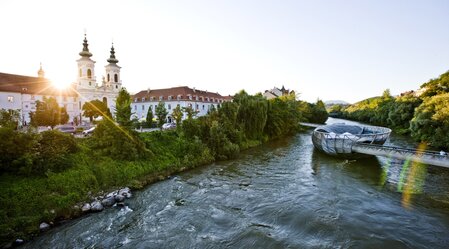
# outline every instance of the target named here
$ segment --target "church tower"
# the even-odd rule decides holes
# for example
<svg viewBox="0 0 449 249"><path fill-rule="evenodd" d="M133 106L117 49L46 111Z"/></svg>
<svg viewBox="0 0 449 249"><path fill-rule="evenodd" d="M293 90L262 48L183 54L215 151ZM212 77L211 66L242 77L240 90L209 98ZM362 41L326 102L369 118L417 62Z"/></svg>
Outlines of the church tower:
<svg viewBox="0 0 449 249"><path fill-rule="evenodd" d="M95 89L96 87L96 78L94 69L95 65L95 61L91 60L92 53L89 52L87 39L85 34L82 51L78 54L82 57L81 58L77 60L78 66L78 74L77 81L78 89Z"/></svg>
<svg viewBox="0 0 449 249"><path fill-rule="evenodd" d="M114 92L119 92L122 86L120 75L120 71L121 67L117 65L118 61L115 56L115 52L113 44L112 45L110 52L110 58L107 59L107 62L109 62L109 64L105 66L106 75L105 80L105 87L112 90Z"/></svg>
<svg viewBox="0 0 449 249"><path fill-rule="evenodd" d="M38 71L38 77L41 78L45 78L45 73L43 69L42 68L42 63L40 63L40 69Z"/></svg>

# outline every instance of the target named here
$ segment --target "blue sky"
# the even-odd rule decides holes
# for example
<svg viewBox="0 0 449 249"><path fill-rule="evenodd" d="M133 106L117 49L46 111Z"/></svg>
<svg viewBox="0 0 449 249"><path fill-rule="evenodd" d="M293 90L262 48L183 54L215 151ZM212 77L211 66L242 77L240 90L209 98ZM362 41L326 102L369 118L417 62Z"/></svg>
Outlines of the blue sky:
<svg viewBox="0 0 449 249"><path fill-rule="evenodd" d="M57 82L73 82L76 78L76 66L85 28L96 65L97 79L101 79L112 39L115 45L124 85L131 92L152 88L160 88L184 85L227 95L244 89L251 94L282 85L301 93L300 98L309 101L339 99L353 102L382 93L387 87L394 94L418 88L421 84L449 70L449 1L368 1L364 0L316 1L104 1L38 1L2 0L0 4L2 29L0 67L0 72L35 75L41 61L49 78Z"/></svg>

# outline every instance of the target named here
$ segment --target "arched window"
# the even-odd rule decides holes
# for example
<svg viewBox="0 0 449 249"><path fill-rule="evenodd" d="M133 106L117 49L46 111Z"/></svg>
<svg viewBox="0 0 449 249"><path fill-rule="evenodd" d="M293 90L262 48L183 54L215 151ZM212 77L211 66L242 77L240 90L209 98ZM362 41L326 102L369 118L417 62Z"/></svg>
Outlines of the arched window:
<svg viewBox="0 0 449 249"><path fill-rule="evenodd" d="M107 97L103 97L103 102L107 107Z"/></svg>
<svg viewBox="0 0 449 249"><path fill-rule="evenodd" d="M79 69L79 77L82 77L82 71L83 70Z"/></svg>
<svg viewBox="0 0 449 249"><path fill-rule="evenodd" d="M87 71L87 75L90 80L92 77L92 73L91 69L88 69Z"/></svg>
<svg viewBox="0 0 449 249"><path fill-rule="evenodd" d="M114 76L114 82L118 82L118 75L116 73Z"/></svg>
<svg viewBox="0 0 449 249"><path fill-rule="evenodd" d="M108 74L107 77L107 82L110 82L110 74Z"/></svg>

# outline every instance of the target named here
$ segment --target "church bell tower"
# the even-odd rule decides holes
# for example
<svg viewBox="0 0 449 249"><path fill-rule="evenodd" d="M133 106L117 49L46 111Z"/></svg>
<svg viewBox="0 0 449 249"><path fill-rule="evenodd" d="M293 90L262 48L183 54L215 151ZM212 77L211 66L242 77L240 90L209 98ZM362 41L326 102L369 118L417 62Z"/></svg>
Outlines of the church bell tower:
<svg viewBox="0 0 449 249"><path fill-rule="evenodd" d="M77 85L79 89L95 89L97 84L96 83L96 79L94 67L95 67L95 61L94 61L90 58L93 54L89 52L88 46L88 42L85 34L82 51L78 54L82 57L81 58L77 60L78 65L77 80Z"/></svg>
<svg viewBox="0 0 449 249"><path fill-rule="evenodd" d="M113 43L110 52L110 58L106 59L109 64L105 66L106 75L105 80L106 87L107 87L113 91L116 92L120 91L122 85L120 75L120 71L121 67L117 65L118 61L115 56L115 51Z"/></svg>

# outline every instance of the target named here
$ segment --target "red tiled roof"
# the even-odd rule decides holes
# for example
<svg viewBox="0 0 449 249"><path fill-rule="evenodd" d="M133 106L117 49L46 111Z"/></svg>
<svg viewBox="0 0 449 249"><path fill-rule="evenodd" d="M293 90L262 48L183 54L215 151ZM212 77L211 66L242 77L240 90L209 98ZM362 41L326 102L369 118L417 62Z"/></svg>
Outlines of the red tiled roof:
<svg viewBox="0 0 449 249"><path fill-rule="evenodd" d="M0 91L7 92L13 92L25 94L58 96L61 95L71 96L75 96L78 94L72 89L59 89L54 86L49 80L44 78L27 76L19 75L12 74L0 73Z"/></svg>
<svg viewBox="0 0 449 249"><path fill-rule="evenodd" d="M190 100L188 95L192 95L192 101L196 101L196 96L200 97L198 101L207 102L206 99L208 97L210 103L212 98L217 99L221 99L225 101L229 100L229 97L224 96L219 95L221 94L206 91L193 89L186 86L180 86L182 87L177 87L161 89L154 89L144 90L139 92L133 96L133 102L143 102L150 101L151 97L154 97L153 101L160 101L159 98L161 96L163 97L162 101L169 101L168 97L171 96L173 101L177 100L179 94L181 100ZM200 99L204 96L204 100ZM144 98L144 101L141 100Z"/></svg>

